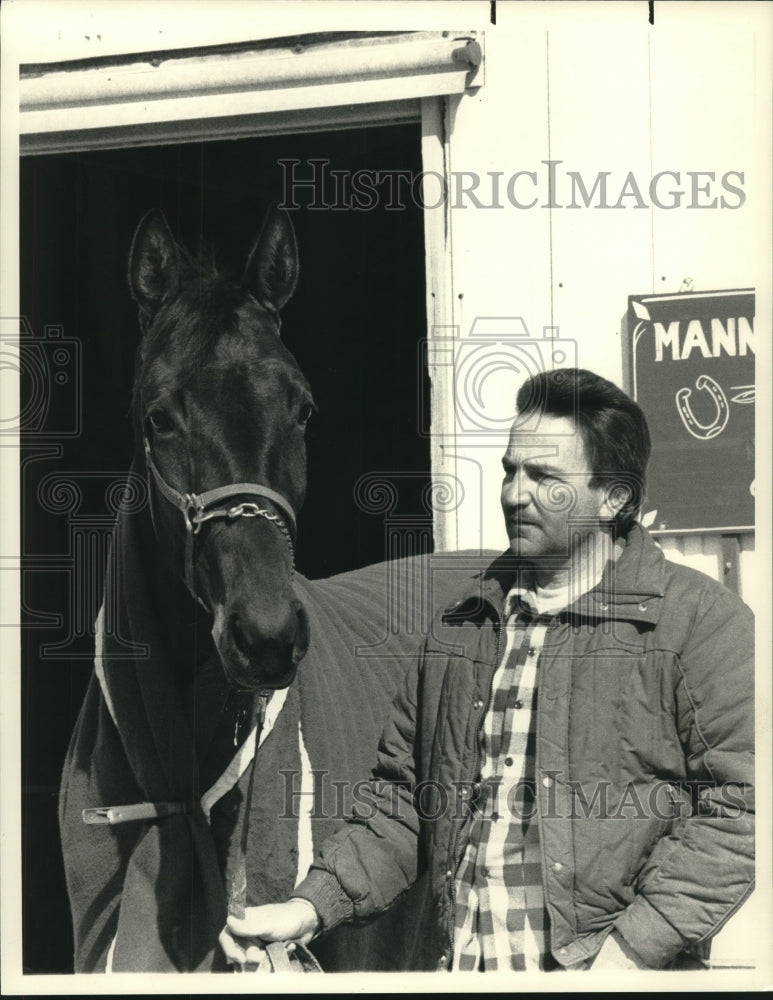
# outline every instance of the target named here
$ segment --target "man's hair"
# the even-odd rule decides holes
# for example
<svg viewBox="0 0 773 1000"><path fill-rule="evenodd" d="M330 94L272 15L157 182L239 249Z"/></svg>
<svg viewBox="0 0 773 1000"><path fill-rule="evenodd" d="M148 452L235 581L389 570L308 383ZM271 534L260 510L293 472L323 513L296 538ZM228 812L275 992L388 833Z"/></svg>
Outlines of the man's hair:
<svg viewBox="0 0 773 1000"><path fill-rule="evenodd" d="M516 402L519 417L535 417L534 431L539 429L538 418L540 414L571 418L578 425L592 472L590 485L603 487L610 493L617 491L628 498L615 519L617 534L626 534L636 518L646 496L646 469L651 449L651 440L645 416L638 404L611 382L585 369L564 368L537 374L525 382L518 391Z"/></svg>

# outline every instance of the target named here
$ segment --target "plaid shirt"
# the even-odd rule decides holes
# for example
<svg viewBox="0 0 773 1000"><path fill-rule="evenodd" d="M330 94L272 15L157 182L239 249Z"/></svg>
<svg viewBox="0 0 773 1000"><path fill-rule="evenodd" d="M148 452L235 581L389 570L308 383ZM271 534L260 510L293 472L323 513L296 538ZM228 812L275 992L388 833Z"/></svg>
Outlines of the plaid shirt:
<svg viewBox="0 0 773 1000"><path fill-rule="evenodd" d="M506 647L492 682L492 697L484 722L480 792L471 805L474 814L469 841L457 873L453 971L553 970L561 967L550 954L548 917L544 902L541 854L534 802L538 662L548 625L555 615L579 595L566 590L546 591L538 595L514 586L505 601ZM615 562L623 548L618 542L610 559ZM602 577L599 571L595 581L588 581L583 590L588 589Z"/></svg>
<svg viewBox="0 0 773 1000"><path fill-rule="evenodd" d="M540 615L526 603L527 595L519 590L508 594L507 646L493 680L492 701L484 721L481 789L472 807L475 811L468 844L457 875L454 954L454 971L544 969L548 928L542 889L540 848L537 825L532 820L538 659L550 615Z"/></svg>

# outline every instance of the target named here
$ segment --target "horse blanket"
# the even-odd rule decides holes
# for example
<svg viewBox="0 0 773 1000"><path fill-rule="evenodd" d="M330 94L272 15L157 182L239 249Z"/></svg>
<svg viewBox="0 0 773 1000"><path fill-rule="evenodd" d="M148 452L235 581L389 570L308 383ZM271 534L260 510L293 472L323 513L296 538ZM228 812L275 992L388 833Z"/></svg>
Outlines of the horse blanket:
<svg viewBox="0 0 773 1000"><path fill-rule="evenodd" d="M96 637L95 667L66 758L60 795L59 822L73 921L76 971L216 971L225 968L216 940L227 914L227 901L240 846L246 859L248 905L284 900L307 871L313 852L348 816L354 781L369 777L380 733L394 694L431 623L431 608L442 609L491 560L491 553L461 553L400 559L314 582L296 574L295 585L310 617L311 643L292 686L272 694L261 727L227 685L209 634L210 621L184 591L158 572L159 550L146 513L124 513L117 520ZM341 928L318 943L317 954L328 971L420 968L423 960L411 946L420 938L421 886L413 896L375 924L361 929ZM129 817L144 802L156 813L124 822L84 822L84 816L104 820L109 809Z"/></svg>

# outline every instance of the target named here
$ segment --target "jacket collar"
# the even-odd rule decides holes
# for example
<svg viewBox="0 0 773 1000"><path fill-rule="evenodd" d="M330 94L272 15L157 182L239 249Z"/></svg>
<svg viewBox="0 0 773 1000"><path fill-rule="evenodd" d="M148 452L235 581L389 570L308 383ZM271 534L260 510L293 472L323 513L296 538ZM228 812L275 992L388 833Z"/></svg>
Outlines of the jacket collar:
<svg viewBox="0 0 773 1000"><path fill-rule="evenodd" d="M658 621L662 607L665 577L665 559L661 550L642 526L636 522L625 539L626 544L618 560L607 567L600 583L570 606L570 613L591 618L615 618L654 624ZM444 610L442 619L452 622L480 620L490 617L497 619L501 616L507 594L513 585L520 583L519 576L526 584L529 569L508 550L494 560L486 570L476 576L473 584L460 598Z"/></svg>

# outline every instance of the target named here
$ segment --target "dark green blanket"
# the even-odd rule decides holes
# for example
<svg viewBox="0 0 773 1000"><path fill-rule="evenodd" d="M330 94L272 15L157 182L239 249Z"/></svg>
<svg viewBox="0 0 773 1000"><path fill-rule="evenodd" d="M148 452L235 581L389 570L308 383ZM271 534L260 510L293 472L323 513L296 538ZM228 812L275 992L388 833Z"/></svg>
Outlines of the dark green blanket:
<svg viewBox="0 0 773 1000"><path fill-rule="evenodd" d="M208 616L159 570L155 543L145 514L121 514L117 523L97 641L96 665L66 759L60 798L60 828L74 926L76 971L103 970L113 941L112 968L118 971L191 971L223 968L216 939L225 922L229 878L245 817L250 768L206 818L200 797L223 772L250 728L236 729L243 707L226 685L209 634ZM352 783L368 776L391 700L429 625L431 608L443 608L490 560L490 554L469 553L408 559L381 564L316 582L297 577L296 586L310 616L312 643L273 728L257 754L248 827L248 903L285 899L294 886L298 865L297 796L287 795L300 784L299 722L315 779L315 810L312 821L314 847L344 822ZM412 922L420 921L420 890L415 897L370 928L337 931L318 946L323 965L331 970L420 968ZM172 803L183 811L157 819L107 825L83 823L83 809L143 802Z"/></svg>

